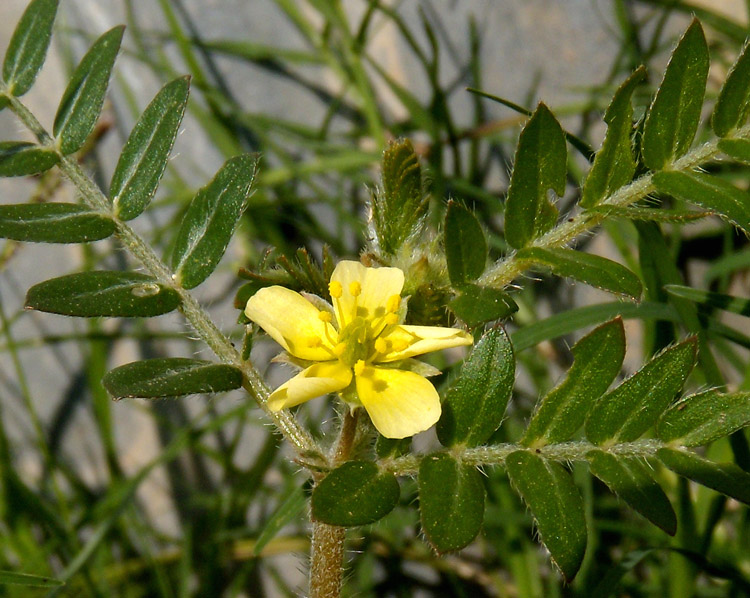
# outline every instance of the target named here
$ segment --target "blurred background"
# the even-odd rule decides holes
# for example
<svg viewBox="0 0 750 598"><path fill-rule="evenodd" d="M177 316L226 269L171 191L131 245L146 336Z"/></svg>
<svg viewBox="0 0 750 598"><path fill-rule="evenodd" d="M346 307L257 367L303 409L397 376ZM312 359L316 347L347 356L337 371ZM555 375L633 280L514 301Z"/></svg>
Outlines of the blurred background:
<svg viewBox="0 0 750 598"><path fill-rule="evenodd" d="M185 73L192 76L191 102L155 204L134 226L165 255L188 201L228 157L247 151L259 154L259 179L239 231L219 271L196 292L222 330L241 344L244 330L233 302L240 267L254 269L305 248L318 257L324 244L340 257L356 257L366 242L366 200L378 181L378 162L388 140L409 136L423 160L437 222L446 199L459 198L481 215L496 259L504 253L500 212L523 115L513 108L466 91L475 87L529 110L543 100L568 129L597 149L605 130L600 117L617 85L639 64L648 65L651 90L658 82L672 46L694 12L705 24L713 59L708 94L715 93L746 38L749 4L743 1L509 0L415 1L219 0L62 0L51 53L34 89L23 99L49 129L70 72L94 38L121 22L128 26L101 122L80 159L105 191L123 144L136 118L164 83ZM22 310L25 291L36 282L85 268L138 268L114 241L51 248L3 241L0 252L0 568L70 579L60 596L296 596L304 585L307 547L304 477L260 414L241 393L155 402L110 400L99 381L108 369L143 357L208 355L175 314L144 321L70 319ZM353 531L348 596L588 596L604 574L638 548L669 546L669 538L622 508L582 471L577 477L599 525L592 531L586 565L572 586L564 587L533 540L529 518L500 473L488 472L488 513L483 537L463 553L439 561L419 539L413 486L403 483L402 507L378 524ZM535 403L570 363L574 335L530 347L518 355L521 372L512 415L499 441L514 440ZM672 243L686 277L748 291L747 277L705 278L711 261L747 250L747 244L717 224L674 229ZM606 295L546 277L523 290L512 330L580 306L611 301ZM706 547L726 556L748 575L748 553L737 565L736 552L749 544L747 514L701 490L694 517L702 522L713 516L716 533ZM657 550L622 570L627 596L660 596L687 564L672 564L679 556ZM35 179L0 179L0 202L75 201L73 190L53 171ZM587 241L589 250L634 264L635 233L626 223L615 223ZM628 321L629 372L653 349L652 322ZM694 596L726 596L727 582L691 563ZM3 0L0 10L0 48L3 52L27 1ZM727 380L736 386L748 381L747 352L731 346L724 362ZM331 406L319 400L301 410L300 417L318 432L331 419ZM570 192L561 202L561 213L572 206L587 160L571 151ZM7 109L0 113L1 139L29 138ZM48 591L0 586L0 596L44 595ZM260 343L253 354L262 366L273 353L272 344ZM271 365L268 380L279 383L287 374ZM650 89L643 90L635 115L642 115Z"/></svg>

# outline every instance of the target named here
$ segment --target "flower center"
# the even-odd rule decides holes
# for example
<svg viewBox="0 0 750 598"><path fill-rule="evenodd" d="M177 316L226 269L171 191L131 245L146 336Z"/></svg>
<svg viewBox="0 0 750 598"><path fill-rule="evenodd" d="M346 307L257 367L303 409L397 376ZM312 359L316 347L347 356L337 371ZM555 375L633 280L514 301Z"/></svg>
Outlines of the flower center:
<svg viewBox="0 0 750 598"><path fill-rule="evenodd" d="M356 317L340 332L335 350L337 356L341 362L351 367L361 360L366 361L374 352L374 345L375 341L369 321L362 317Z"/></svg>

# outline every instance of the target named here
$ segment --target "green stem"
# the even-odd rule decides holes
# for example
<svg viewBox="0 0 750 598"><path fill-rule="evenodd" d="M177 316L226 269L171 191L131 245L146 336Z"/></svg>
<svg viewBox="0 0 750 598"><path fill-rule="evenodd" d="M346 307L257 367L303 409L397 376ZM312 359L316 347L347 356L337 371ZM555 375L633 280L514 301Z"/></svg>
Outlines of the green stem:
<svg viewBox="0 0 750 598"><path fill-rule="evenodd" d="M249 361L245 361L231 342L215 325L210 317L189 291L177 284L170 269L158 258L150 246L131 228L113 215L110 201L85 173L74 159L61 155L60 168L76 187L86 205L109 215L115 223L117 236L124 245L158 282L175 290L181 298L181 310L187 320L199 336L223 362L242 370L245 380L244 387L287 439L302 453L322 457L322 451L311 437L296 421L289 411L273 412L267 405L269 390L259 373ZM7 96L13 111L30 131L34 132L40 143L57 151L55 141L22 102L12 96Z"/></svg>

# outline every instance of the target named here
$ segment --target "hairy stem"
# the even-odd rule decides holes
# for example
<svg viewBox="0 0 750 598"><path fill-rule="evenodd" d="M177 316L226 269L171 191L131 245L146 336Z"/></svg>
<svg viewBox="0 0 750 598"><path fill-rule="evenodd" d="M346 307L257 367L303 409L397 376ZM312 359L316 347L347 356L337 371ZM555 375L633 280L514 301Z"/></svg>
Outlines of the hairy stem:
<svg viewBox="0 0 750 598"><path fill-rule="evenodd" d="M338 598L341 592L343 568L343 558L345 542L345 528L314 521L311 548L311 561L309 587L310 591L310 598ZM334 467L346 461L349 457L355 438L357 430L357 421L360 409L353 412L347 411L340 430L338 440L334 449L331 461ZM323 476L318 476L317 482L321 481Z"/></svg>
<svg viewBox="0 0 750 598"><path fill-rule="evenodd" d="M249 361L244 361L232 343L216 326L208 314L190 293L174 280L172 272L156 255L151 247L126 223L114 216L110 201L85 173L76 161L70 157L61 155L60 169L77 188L85 204L110 216L115 223L117 236L126 248L158 282L175 290L181 298L180 309L189 323L199 336L222 361L240 369L244 376L244 387L287 439L302 453L322 456L322 451L307 432L299 425L289 411L272 412L267 404L269 390L259 373ZM11 109L43 145L59 152L54 140L29 110L15 97L8 95Z"/></svg>

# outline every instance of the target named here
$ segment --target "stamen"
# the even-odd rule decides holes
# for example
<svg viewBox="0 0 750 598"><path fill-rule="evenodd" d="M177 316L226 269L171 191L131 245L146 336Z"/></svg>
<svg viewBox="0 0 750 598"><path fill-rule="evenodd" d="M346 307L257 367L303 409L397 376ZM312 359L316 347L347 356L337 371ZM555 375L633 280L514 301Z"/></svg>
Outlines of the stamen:
<svg viewBox="0 0 750 598"><path fill-rule="evenodd" d="M362 287L360 282L358 281L354 281L349 284L349 292L353 297L357 297L361 294L362 290Z"/></svg>
<svg viewBox="0 0 750 598"><path fill-rule="evenodd" d="M326 311L319 311L318 314L318 319L326 323L331 323L332 321L332 315L330 312Z"/></svg>
<svg viewBox="0 0 750 598"><path fill-rule="evenodd" d="M377 353L383 355L387 354L389 350L390 342L382 338L377 338L374 343L374 348Z"/></svg>
<svg viewBox="0 0 750 598"><path fill-rule="evenodd" d="M388 325L394 325L398 323L398 315L395 313L389 313L384 316L384 320L387 326Z"/></svg>
<svg viewBox="0 0 750 598"><path fill-rule="evenodd" d="M399 310L401 302L401 295L395 294L389 297L386 304L386 310L391 313L397 313Z"/></svg>
<svg viewBox="0 0 750 598"><path fill-rule="evenodd" d="M342 284L338 281L331 281L329 284L329 292L332 298L336 299L341 297L343 293L343 289Z"/></svg>
<svg viewBox="0 0 750 598"><path fill-rule="evenodd" d="M363 360L359 360L354 364L353 368L355 376L361 376L365 370L366 366L366 364Z"/></svg>
<svg viewBox="0 0 750 598"><path fill-rule="evenodd" d="M344 341L340 343L336 344L333 350L334 355L336 355L336 357L341 357L347 349L347 345Z"/></svg>

